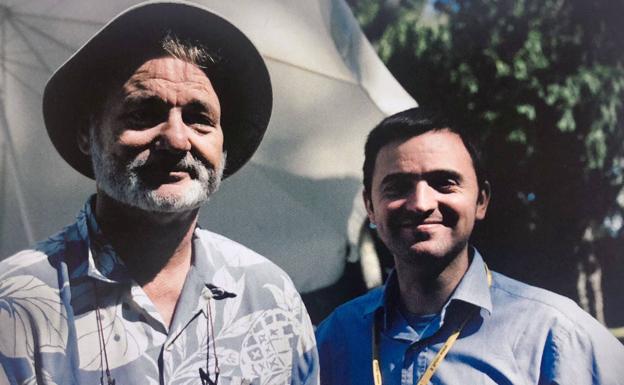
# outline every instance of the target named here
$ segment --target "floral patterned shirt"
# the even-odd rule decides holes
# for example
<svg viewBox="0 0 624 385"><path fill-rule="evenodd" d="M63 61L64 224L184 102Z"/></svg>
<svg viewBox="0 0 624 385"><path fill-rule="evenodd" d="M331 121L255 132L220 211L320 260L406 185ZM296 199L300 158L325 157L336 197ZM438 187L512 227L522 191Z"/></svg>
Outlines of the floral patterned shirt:
<svg viewBox="0 0 624 385"><path fill-rule="evenodd" d="M222 236L200 229L195 230L193 242L193 262L187 277L170 326L166 325L153 304L142 289L128 274L124 265L102 236L88 201L76 222L31 250L23 251L0 262L0 384L106 384L106 367L118 385L142 384L207 384L215 381L217 362L219 369L218 384L318 384L318 359L313 331L307 312L291 281L283 271L262 256Z"/></svg>

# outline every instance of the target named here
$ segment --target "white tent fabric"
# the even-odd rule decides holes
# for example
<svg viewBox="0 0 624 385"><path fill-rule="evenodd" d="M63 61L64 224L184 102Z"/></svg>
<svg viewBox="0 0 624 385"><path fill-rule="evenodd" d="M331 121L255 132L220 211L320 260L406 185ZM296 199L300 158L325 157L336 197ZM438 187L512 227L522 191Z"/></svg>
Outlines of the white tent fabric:
<svg viewBox="0 0 624 385"><path fill-rule="evenodd" d="M341 276L350 247L348 222L359 187L365 135L383 116L417 105L389 73L363 35L344 0L205 0L197 1L230 20L248 35L266 59L274 89L274 113L264 141L250 163L227 181L202 211L200 222L203 227L223 234L246 245L273 260L290 274L299 290L307 292L332 284ZM0 120L0 256L6 256L56 231L63 225L71 222L87 196L94 191L94 183L74 171L61 160L46 135L41 116L41 95L47 76L108 19L138 1L120 0L103 2L76 0L0 0L1 49Z"/></svg>

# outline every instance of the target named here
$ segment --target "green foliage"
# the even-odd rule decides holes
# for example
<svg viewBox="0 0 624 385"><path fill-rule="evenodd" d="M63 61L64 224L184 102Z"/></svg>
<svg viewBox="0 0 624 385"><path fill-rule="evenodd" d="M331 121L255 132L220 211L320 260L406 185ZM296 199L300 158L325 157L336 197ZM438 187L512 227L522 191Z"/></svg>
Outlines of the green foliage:
<svg viewBox="0 0 624 385"><path fill-rule="evenodd" d="M352 4L353 11L360 25L364 26L369 25L373 23L377 14L379 14L381 7L382 3L378 1L374 0L362 0Z"/></svg>
<svg viewBox="0 0 624 385"><path fill-rule="evenodd" d="M364 29L367 36L374 42L378 40L383 34L387 25L394 22L399 16L404 20L411 19L414 24L417 20L425 4L426 0L347 0L360 24Z"/></svg>
<svg viewBox="0 0 624 385"><path fill-rule="evenodd" d="M558 252L572 255L581 249L582 233L589 227L599 227L615 214L624 215L616 198L622 187L621 160L624 156L624 25L620 19L624 12L624 0L435 0L435 12L424 19L423 3L400 2L402 11L373 28L372 23L379 23L383 1L351 0L352 4L366 30L376 30L378 35L367 34L391 71L420 104L440 107L456 121L474 129L490 157L490 168L497 204L509 213L514 213L513 219L496 215L488 231L509 242L515 237L542 242L567 243ZM524 199L531 192L536 199Z"/></svg>

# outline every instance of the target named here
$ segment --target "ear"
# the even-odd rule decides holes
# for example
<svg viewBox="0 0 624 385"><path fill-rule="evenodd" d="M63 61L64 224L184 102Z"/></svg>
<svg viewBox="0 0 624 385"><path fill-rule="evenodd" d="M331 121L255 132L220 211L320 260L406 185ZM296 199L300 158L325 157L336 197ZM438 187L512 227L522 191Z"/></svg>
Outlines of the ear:
<svg viewBox="0 0 624 385"><path fill-rule="evenodd" d="M90 127L92 123L90 120L89 125L81 127L76 134L76 138L79 150L84 154L90 156Z"/></svg>
<svg viewBox="0 0 624 385"><path fill-rule="evenodd" d="M485 218L488 206L490 201L491 195L491 187L488 181L483 182L483 188L480 189L479 194L477 201L477 207L475 219L479 220L483 220Z"/></svg>
<svg viewBox="0 0 624 385"><path fill-rule="evenodd" d="M373 206L372 203L370 194L365 188L362 192L362 194L363 200L366 208L368 217L370 222L376 224Z"/></svg>

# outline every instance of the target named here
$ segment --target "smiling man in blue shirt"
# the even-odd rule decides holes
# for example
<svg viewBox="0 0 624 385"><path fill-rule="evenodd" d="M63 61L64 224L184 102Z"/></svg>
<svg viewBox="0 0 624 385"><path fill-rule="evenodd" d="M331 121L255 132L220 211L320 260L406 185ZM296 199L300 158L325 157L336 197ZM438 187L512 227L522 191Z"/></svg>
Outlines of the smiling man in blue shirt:
<svg viewBox="0 0 624 385"><path fill-rule="evenodd" d="M569 299L519 282L489 270L478 251L468 244L475 223L485 217L490 197L490 186L484 175L478 152L465 132L422 108L414 108L387 118L371 131L365 149L364 178L364 199L371 225L394 257L396 268L383 286L338 308L317 328L317 340L321 362L321 381L322 385L441 384L624 384L624 347L600 324Z"/></svg>

